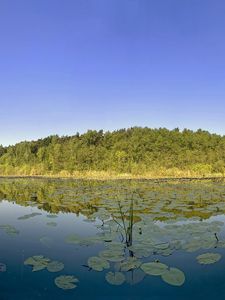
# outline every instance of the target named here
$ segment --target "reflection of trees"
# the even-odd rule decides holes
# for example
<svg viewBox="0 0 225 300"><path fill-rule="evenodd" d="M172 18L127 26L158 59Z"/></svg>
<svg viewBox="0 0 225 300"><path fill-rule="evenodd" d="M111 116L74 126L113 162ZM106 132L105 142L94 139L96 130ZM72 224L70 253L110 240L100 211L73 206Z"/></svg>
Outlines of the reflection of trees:
<svg viewBox="0 0 225 300"><path fill-rule="evenodd" d="M62 180L22 179L8 180L0 179L0 201L6 199L10 201L14 201L18 204L25 206L33 205L52 213L56 213L60 212L69 213L82 214L90 218L94 212L98 211L99 207L103 207L111 214L115 213L118 209L115 205L115 200L118 196L120 203L128 205L127 198L131 199L133 196L133 203L135 207L133 214L134 219L141 214L150 214L155 219L165 221L169 219L175 219L182 216L186 218L192 218L194 217L203 219L208 218L212 215L221 214L225 212L225 205L224 182L204 182L206 183L192 182L187 183L181 182L172 182L156 183L149 181L122 181L96 181L74 180ZM138 197L132 195L133 191L138 189ZM127 228L128 231L133 228Z"/></svg>
<svg viewBox="0 0 225 300"><path fill-rule="evenodd" d="M169 183L157 184L146 181L95 181L27 180L0 180L0 201L6 199L24 206L34 206L54 214L59 212L81 214L86 217L86 221L101 221L97 228L102 231L98 235L88 238L73 236L68 237L67 242L82 246L91 246L97 243L105 244L105 249L99 253L99 259L109 261L115 270L128 276L131 283L138 282L144 275L140 267L146 257L154 260L154 255L166 257L179 250L193 252L203 249L225 248L225 241L221 239L220 232L223 225L219 222L206 223L204 219L225 212L225 205L224 182L192 183ZM111 274L107 278L113 282L120 279L122 283L124 277ZM183 222L190 221L182 225L176 222L180 220ZM163 225L161 228L156 221L162 221Z"/></svg>

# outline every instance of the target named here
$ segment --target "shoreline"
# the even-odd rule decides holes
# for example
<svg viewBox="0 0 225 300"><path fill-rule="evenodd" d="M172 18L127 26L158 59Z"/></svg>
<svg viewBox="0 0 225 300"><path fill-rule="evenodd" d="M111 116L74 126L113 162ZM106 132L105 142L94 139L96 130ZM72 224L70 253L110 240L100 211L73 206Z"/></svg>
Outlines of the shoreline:
<svg viewBox="0 0 225 300"><path fill-rule="evenodd" d="M223 176L186 176L175 177L173 176L169 177L167 176L163 177L159 177L137 176L107 176L103 177L99 176L69 176L45 175L0 175L0 179L36 179L57 180L91 180L101 181L122 180L133 180L162 182L169 181L193 181L220 180L225 179L225 177Z"/></svg>

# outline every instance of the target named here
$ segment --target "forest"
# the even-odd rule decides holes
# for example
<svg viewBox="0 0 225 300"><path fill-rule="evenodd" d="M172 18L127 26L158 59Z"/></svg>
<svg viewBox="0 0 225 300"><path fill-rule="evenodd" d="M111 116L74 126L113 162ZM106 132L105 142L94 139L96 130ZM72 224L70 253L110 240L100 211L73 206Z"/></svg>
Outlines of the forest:
<svg viewBox="0 0 225 300"><path fill-rule="evenodd" d="M122 129L109 132L90 130L83 134L76 133L74 136L62 136L54 135L35 141L24 141L12 146L4 147L0 145L0 176L33 176L88 177L114 176L159 177L206 176L217 175L224 176L225 170L225 136L210 133L200 129L196 131L185 129L181 131L177 128L173 130L169 130L164 128L155 129L138 127L134 127L127 129Z"/></svg>

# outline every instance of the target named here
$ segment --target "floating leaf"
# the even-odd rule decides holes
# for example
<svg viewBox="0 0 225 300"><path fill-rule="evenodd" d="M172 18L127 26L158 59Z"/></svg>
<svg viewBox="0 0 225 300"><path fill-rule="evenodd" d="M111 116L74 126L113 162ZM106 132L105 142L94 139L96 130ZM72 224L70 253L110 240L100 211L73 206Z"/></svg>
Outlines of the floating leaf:
<svg viewBox="0 0 225 300"><path fill-rule="evenodd" d="M194 240L192 241L191 241L185 245L184 244L183 249L187 251L188 252L194 252L200 249L202 245L201 240Z"/></svg>
<svg viewBox="0 0 225 300"><path fill-rule="evenodd" d="M148 246L150 245L139 243L141 244L136 244L131 246L127 249L130 249L128 250L134 252L136 257L140 258L145 257L146 257L150 256L153 252L153 247L152 249Z"/></svg>
<svg viewBox="0 0 225 300"><path fill-rule="evenodd" d="M46 218L57 218L59 216L51 214L46 216L48 217Z"/></svg>
<svg viewBox="0 0 225 300"><path fill-rule="evenodd" d="M220 260L221 259L221 255L217 253L207 253L197 256L197 259L200 264L212 264Z"/></svg>
<svg viewBox="0 0 225 300"><path fill-rule="evenodd" d="M93 245L97 243L101 243L101 241L98 237L94 236L84 238L80 237L77 235L71 234L73 235L69 235L66 239L65 242L67 243L74 244L82 246L89 246Z"/></svg>
<svg viewBox="0 0 225 300"><path fill-rule="evenodd" d="M29 214L19 217L18 220L26 220L32 218L36 216L43 215L40 213L32 213L30 214Z"/></svg>
<svg viewBox="0 0 225 300"><path fill-rule="evenodd" d="M107 243L105 244L107 248L107 250L110 250L119 252L124 253L124 246L125 248L124 244L123 244L119 242L110 242L112 243Z"/></svg>
<svg viewBox="0 0 225 300"><path fill-rule="evenodd" d="M134 270L130 271L132 272L127 272L126 275L126 282L131 285L133 285L137 284L143 280L145 276L145 273L140 269L136 269Z"/></svg>
<svg viewBox="0 0 225 300"><path fill-rule="evenodd" d="M184 273L180 270L176 268L172 268L165 270L161 276L164 281L171 285L178 286L182 286L185 281L185 277Z"/></svg>
<svg viewBox="0 0 225 300"><path fill-rule="evenodd" d="M52 227L56 227L57 225L57 223L55 222L47 222L46 225Z"/></svg>
<svg viewBox="0 0 225 300"><path fill-rule="evenodd" d="M141 266L141 268L146 274L151 275L158 276L163 274L168 268L168 266L159 262L150 262L148 263L143 263Z"/></svg>
<svg viewBox="0 0 225 300"><path fill-rule="evenodd" d="M33 266L32 272L33 270L33 272L38 271L45 269L50 261L50 259L45 257L41 255L37 256L34 256L30 257L24 261L24 265L29 265Z"/></svg>
<svg viewBox="0 0 225 300"><path fill-rule="evenodd" d="M78 279L73 276L69 275L64 275L60 276L54 279L56 280L54 281L57 287L62 289L64 290L68 290L76 288L78 286L74 283L78 283L79 281Z"/></svg>
<svg viewBox="0 0 225 300"><path fill-rule="evenodd" d="M0 229L3 229L7 235L14 236L19 234L19 231L13 226L6 224L4 225L0 225Z"/></svg>
<svg viewBox="0 0 225 300"><path fill-rule="evenodd" d="M88 260L88 266L96 271L103 271L103 269L108 269L110 267L109 263L105 259L98 257L90 257Z"/></svg>
<svg viewBox="0 0 225 300"><path fill-rule="evenodd" d="M168 256L172 254L173 252L173 250L169 248L167 249L159 251L161 252L157 251L157 253L162 255L163 256Z"/></svg>
<svg viewBox="0 0 225 300"><path fill-rule="evenodd" d="M153 247L157 250L164 250L168 249L169 245L170 247L169 243L160 243L162 244L157 244Z"/></svg>
<svg viewBox="0 0 225 300"><path fill-rule="evenodd" d="M134 257L130 257L125 261L120 263L119 266L121 271L126 272L130 271L131 270L139 268L141 264L141 261Z"/></svg>
<svg viewBox="0 0 225 300"><path fill-rule="evenodd" d="M108 249L108 250L101 251L99 254L99 256L103 258L112 262L119 262L123 260L124 260L124 253L120 250L112 250Z"/></svg>
<svg viewBox="0 0 225 300"><path fill-rule="evenodd" d="M108 272L105 277L108 283L114 285L120 285L124 283L125 281L125 277L123 273L119 272Z"/></svg>
<svg viewBox="0 0 225 300"><path fill-rule="evenodd" d="M64 264L62 262L56 261L51 261L49 264L48 262L47 269L49 272L58 272L64 269Z"/></svg>

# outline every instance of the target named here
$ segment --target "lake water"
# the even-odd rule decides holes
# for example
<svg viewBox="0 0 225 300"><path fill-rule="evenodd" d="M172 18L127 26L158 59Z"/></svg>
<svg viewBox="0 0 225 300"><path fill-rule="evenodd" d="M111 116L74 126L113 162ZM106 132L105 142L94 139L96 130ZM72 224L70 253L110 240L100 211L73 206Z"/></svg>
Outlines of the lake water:
<svg viewBox="0 0 225 300"><path fill-rule="evenodd" d="M225 295L225 181L182 181L160 182L127 180L105 181L20 179L0 179L0 300L73 299L103 299L150 300L173 299L224 299Z"/></svg>

